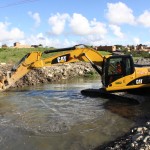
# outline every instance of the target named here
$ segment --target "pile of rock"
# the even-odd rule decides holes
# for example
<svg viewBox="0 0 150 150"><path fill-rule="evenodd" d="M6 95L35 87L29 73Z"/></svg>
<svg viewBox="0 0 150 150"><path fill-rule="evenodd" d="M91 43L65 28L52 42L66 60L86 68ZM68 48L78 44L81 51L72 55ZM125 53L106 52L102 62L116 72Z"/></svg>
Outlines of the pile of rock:
<svg viewBox="0 0 150 150"><path fill-rule="evenodd" d="M137 58L139 59L135 59L134 63L136 64L145 65L150 65L150 58Z"/></svg>
<svg viewBox="0 0 150 150"><path fill-rule="evenodd" d="M145 127L141 127L135 128L130 132L133 134L132 139L131 147L135 149L139 149L143 150L141 149L146 150L150 150L150 122L147 122Z"/></svg>
<svg viewBox="0 0 150 150"><path fill-rule="evenodd" d="M95 150L150 150L150 122L145 122L147 123L143 126L137 127L132 129L130 133L128 133L124 136L112 142L105 144L94 149Z"/></svg>
<svg viewBox="0 0 150 150"><path fill-rule="evenodd" d="M34 69L32 70L22 78L13 85L12 87L23 87L27 86L36 85L41 83L45 83L58 82L65 79L68 79L79 76L83 76L90 73L91 72L96 73L96 72L93 68L90 63L80 62L75 62L77 63L72 63L64 64L54 65L49 67L45 67L37 69ZM6 64L4 65L0 65L0 75L4 75L7 71L11 69L13 67L10 65L6 65Z"/></svg>

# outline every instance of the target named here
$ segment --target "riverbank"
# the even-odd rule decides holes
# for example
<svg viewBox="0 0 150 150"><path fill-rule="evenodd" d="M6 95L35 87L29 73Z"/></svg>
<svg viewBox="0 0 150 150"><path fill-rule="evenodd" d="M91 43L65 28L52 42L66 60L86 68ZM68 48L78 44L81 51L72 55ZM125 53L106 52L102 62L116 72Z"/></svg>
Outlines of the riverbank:
<svg viewBox="0 0 150 150"><path fill-rule="evenodd" d="M135 127L129 131L129 132L113 141L104 144L93 149L96 150L150 150L150 121L147 122L141 124L143 124L143 125L136 127Z"/></svg>
<svg viewBox="0 0 150 150"><path fill-rule="evenodd" d="M29 86L34 86L38 84L48 83L61 82L59 81L70 79L75 77L84 76L91 76L95 75L99 76L90 64L91 63L80 62L75 63L63 64L62 64L50 66L51 67L45 67L37 69L33 69L13 85L12 84L11 88L21 88ZM1 64L0 67L0 76L3 75L5 75L8 70L11 70L12 66L13 65Z"/></svg>

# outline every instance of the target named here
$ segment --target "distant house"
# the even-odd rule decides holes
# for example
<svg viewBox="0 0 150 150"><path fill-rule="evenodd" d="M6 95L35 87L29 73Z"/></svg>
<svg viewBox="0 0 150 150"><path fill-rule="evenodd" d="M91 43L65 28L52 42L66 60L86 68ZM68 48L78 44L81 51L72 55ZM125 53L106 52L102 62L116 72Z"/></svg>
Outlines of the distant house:
<svg viewBox="0 0 150 150"><path fill-rule="evenodd" d="M3 43L2 48L8 48L8 47L5 43L4 45Z"/></svg>
<svg viewBox="0 0 150 150"><path fill-rule="evenodd" d="M31 48L31 46L29 45L23 45L18 42L15 42L14 45L13 49L14 48Z"/></svg>
<svg viewBox="0 0 150 150"><path fill-rule="evenodd" d="M99 51L106 51L111 52L116 51L116 46L98 46L97 49Z"/></svg>
<svg viewBox="0 0 150 150"><path fill-rule="evenodd" d="M139 44L138 46L137 44L137 50L140 51L145 51L149 52L150 51L150 47L149 47L146 45Z"/></svg>

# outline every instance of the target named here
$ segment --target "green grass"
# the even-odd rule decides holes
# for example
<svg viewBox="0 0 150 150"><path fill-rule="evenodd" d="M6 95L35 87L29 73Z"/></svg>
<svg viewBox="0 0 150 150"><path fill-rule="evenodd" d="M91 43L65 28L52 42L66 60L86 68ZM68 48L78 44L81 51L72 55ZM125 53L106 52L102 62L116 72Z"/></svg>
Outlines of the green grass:
<svg viewBox="0 0 150 150"><path fill-rule="evenodd" d="M8 63L15 64L17 62L28 53L35 51L39 51L42 52L46 50L50 50L55 48L24 48L20 49L10 48L0 48L0 63ZM145 56L148 53L143 53L145 52L138 54L140 53L135 53L135 51L133 54L133 58L134 60L138 58L139 57ZM102 51L98 51L101 55L105 56L106 55L111 55L111 53L110 52ZM43 58L48 57L52 55L56 54L56 52L54 53L52 53L44 55ZM150 55L149 56L150 58Z"/></svg>
<svg viewBox="0 0 150 150"><path fill-rule="evenodd" d="M20 49L10 48L0 48L0 63L8 63L15 64L17 62L28 53L35 51L38 51L43 52L43 51L52 49L54 48L48 48L50 49L46 48L24 48ZM111 53L103 51L99 51L100 54L103 55L108 55ZM57 53L49 53L51 54L47 54L43 56L43 58L48 57Z"/></svg>
<svg viewBox="0 0 150 150"><path fill-rule="evenodd" d="M24 56L28 53L32 52L33 51L38 51L42 52L46 50L48 49L42 48L32 48L28 49L30 48L26 49L28 48L24 49L26 48L19 49L9 48L3 49L5 48L0 48L0 63L4 62L5 63L13 63L13 64L17 62Z"/></svg>
<svg viewBox="0 0 150 150"><path fill-rule="evenodd" d="M95 71L89 71L91 72L87 72L84 76L85 77L92 78L94 78L100 75Z"/></svg>
<svg viewBox="0 0 150 150"><path fill-rule="evenodd" d="M109 52L103 51L99 51L100 54L104 56L107 55L111 55L111 53Z"/></svg>

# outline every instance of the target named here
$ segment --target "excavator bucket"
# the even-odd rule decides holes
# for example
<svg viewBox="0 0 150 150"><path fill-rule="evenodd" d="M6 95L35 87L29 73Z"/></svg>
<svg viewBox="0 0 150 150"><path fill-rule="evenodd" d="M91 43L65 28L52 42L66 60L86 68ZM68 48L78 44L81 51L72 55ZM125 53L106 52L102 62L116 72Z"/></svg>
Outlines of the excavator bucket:
<svg viewBox="0 0 150 150"><path fill-rule="evenodd" d="M0 91L4 91L5 90L11 86L9 82L10 74L10 72L7 72L7 76L0 76Z"/></svg>
<svg viewBox="0 0 150 150"><path fill-rule="evenodd" d="M4 76L1 76L0 79L0 91L3 91L4 89L4 79L5 81Z"/></svg>

